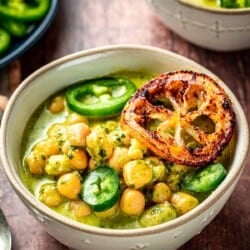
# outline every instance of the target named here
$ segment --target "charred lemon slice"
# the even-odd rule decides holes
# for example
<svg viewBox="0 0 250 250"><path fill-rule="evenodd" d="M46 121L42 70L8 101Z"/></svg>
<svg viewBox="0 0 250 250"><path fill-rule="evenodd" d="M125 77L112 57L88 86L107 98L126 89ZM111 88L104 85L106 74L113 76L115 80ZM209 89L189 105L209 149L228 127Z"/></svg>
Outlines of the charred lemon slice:
<svg viewBox="0 0 250 250"><path fill-rule="evenodd" d="M171 162L192 166L203 166L215 160L219 156L230 140L233 134L235 126L235 114L233 110L232 105L227 95L221 86L216 83L212 78L205 74L188 71L179 71L160 75L160 76L153 79L136 92L126 105L121 116L121 127L129 132L133 136L148 147L151 151Z"/></svg>

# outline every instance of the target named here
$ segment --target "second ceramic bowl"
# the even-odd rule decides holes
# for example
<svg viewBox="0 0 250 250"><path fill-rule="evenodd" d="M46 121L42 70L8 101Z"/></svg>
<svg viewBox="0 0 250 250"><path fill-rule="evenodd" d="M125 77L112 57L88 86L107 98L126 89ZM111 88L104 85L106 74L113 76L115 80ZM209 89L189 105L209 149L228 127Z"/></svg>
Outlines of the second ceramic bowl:
<svg viewBox="0 0 250 250"><path fill-rule="evenodd" d="M166 26L185 39L199 46L210 49L220 51L229 51L245 49L250 47L250 8L238 9L229 9L209 8L202 7L196 4L191 4L189 0L148 0L156 14Z"/></svg>

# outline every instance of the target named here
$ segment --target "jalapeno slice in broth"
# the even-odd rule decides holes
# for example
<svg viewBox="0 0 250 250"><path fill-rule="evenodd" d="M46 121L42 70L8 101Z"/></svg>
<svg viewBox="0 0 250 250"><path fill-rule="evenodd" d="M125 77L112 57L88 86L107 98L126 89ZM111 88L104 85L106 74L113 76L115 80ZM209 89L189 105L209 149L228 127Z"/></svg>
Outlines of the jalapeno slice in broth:
<svg viewBox="0 0 250 250"><path fill-rule="evenodd" d="M212 164L207 166L198 172L193 176L192 177L185 180L183 184L183 188L190 191L197 192L208 192L213 190L223 181L227 174L227 172L223 165L219 163L215 163L217 164Z"/></svg>
<svg viewBox="0 0 250 250"><path fill-rule="evenodd" d="M106 166L100 166L95 169L88 174L84 180L82 187L81 196L82 200L86 202L93 210L99 212L104 211L114 206L117 202L119 198L120 192L119 179L118 175L114 169L110 167Z"/></svg>
<svg viewBox="0 0 250 250"><path fill-rule="evenodd" d="M76 112L89 117L102 117L115 115L119 113L123 108L125 104L131 96L136 90L136 86L130 80L119 78L99 78L101 79L90 80L82 82L67 89L66 94L66 98L69 108Z"/></svg>

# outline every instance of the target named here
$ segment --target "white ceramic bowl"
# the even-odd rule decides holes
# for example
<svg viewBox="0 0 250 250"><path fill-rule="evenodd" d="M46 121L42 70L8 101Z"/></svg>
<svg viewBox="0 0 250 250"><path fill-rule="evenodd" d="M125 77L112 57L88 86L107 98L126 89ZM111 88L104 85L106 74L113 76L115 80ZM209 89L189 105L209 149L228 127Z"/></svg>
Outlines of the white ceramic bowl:
<svg viewBox="0 0 250 250"><path fill-rule="evenodd" d="M166 26L185 39L199 46L210 49L220 51L230 51L250 48L250 7L242 9L228 9L206 8L190 3L190 0L146 0L149 2L156 14Z"/></svg>
<svg viewBox="0 0 250 250"><path fill-rule="evenodd" d="M224 83L214 75L203 67L179 55L157 48L143 46L121 45L88 50L67 56L51 63L38 70L24 80L11 97L3 117L1 132L1 155L5 171L9 180L17 194L36 218L53 237L72 248L94 250L98 249L109 250L115 248L125 250L148 249L156 250L163 249L176 249L200 232L220 211L233 191L243 170L248 148L248 125L243 110L234 95ZM37 106L52 94L74 82L80 79L98 77L121 70L144 71L159 73L181 69L193 70L205 73L216 79L229 95L235 109L238 129L235 154L230 171L223 182L205 201L188 213L172 221L152 227L142 229L124 230L104 229L81 224L56 213L37 200L26 188L21 181L18 171L20 164L20 144L26 123Z"/></svg>

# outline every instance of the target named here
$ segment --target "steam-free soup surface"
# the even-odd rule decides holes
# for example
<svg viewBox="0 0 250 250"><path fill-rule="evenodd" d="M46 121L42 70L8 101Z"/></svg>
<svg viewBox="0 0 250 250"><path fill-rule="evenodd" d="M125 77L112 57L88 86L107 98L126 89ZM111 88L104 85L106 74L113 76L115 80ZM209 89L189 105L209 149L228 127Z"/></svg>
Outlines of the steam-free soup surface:
<svg viewBox="0 0 250 250"><path fill-rule="evenodd" d="M96 119L90 119L74 112L67 107L64 90L54 95L39 106L27 125L22 144L23 165L20 169L23 182L33 195L44 204L60 214L83 223L99 227L124 229L146 227L156 225L176 218L196 207L209 195L211 191L197 193L185 190L182 185L185 178L192 177L198 169L168 162L154 154L138 141L120 128L120 115ZM155 74L127 72L122 72L113 77L129 79L139 88L155 75ZM229 165L232 152L232 144L230 144L216 162L221 162L226 170ZM92 194L96 195L98 204L92 204L92 197L87 196L90 189L94 189ZM112 190L117 184L118 179L118 190ZM99 190L106 193L100 196ZM89 190L83 189L87 184Z"/></svg>

